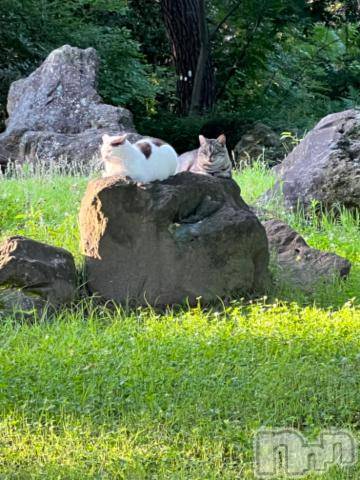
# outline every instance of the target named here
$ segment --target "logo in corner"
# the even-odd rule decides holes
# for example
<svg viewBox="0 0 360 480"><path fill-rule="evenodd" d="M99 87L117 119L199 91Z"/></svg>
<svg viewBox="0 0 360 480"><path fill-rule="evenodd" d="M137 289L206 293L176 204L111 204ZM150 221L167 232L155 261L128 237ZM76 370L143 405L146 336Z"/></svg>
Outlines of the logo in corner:
<svg viewBox="0 0 360 480"><path fill-rule="evenodd" d="M261 429L256 432L254 440L254 472L256 477L260 479L270 479L282 474L295 478L304 476L311 472L324 473L332 466L348 467L353 466L357 461L358 455L356 439L349 431L333 429L321 431L315 442L309 442L302 433L294 429L288 429Z"/></svg>

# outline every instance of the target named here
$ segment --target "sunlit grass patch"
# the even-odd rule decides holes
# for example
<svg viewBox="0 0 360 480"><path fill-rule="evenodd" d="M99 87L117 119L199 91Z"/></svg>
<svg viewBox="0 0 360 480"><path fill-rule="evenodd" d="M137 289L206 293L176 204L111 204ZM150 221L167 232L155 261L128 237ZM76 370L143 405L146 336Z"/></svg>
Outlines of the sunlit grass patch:
<svg viewBox="0 0 360 480"><path fill-rule="evenodd" d="M273 187L275 183L275 176L268 167L261 157L250 166L245 168L240 171L235 171L233 175L235 180L239 185L241 189L241 194L245 201L250 204L253 204L257 198L258 198L269 189Z"/></svg>
<svg viewBox="0 0 360 480"><path fill-rule="evenodd" d="M358 421L359 391L360 311L350 304L334 312L313 307L301 308L295 304L257 302L251 305L235 304L219 312L204 312L199 308L163 315L147 310L141 310L128 314L87 306L87 319L83 309L65 311L56 322L17 326L9 322L0 326L1 350L0 432L0 474L12 478L162 478L240 478L252 479L252 439L260 426L292 426L310 434L330 426L350 428L356 432ZM328 479L349 478L346 472L324 476Z"/></svg>

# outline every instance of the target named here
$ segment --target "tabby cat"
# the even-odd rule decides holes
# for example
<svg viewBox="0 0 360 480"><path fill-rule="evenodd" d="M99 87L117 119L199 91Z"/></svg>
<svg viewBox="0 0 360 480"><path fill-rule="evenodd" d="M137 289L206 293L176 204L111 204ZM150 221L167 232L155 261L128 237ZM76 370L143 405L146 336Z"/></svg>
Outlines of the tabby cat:
<svg viewBox="0 0 360 480"><path fill-rule="evenodd" d="M195 173L209 175L217 177L231 178L232 172L232 166L226 145L226 137L222 134L216 139L208 139L201 135L199 136L200 148L183 154L178 159L178 164L176 173L187 171Z"/></svg>

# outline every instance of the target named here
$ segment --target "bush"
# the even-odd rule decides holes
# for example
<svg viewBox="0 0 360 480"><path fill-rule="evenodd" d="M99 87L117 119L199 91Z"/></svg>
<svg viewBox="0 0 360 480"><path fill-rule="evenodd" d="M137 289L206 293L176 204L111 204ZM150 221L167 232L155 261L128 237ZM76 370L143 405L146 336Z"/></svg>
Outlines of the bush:
<svg viewBox="0 0 360 480"><path fill-rule="evenodd" d="M176 150L180 154L199 147L198 135L201 134L209 138L217 138L220 134L225 133L229 150L233 149L247 129L251 127L254 123L236 114L223 115L214 113L213 115L202 116L178 117L173 114L165 113L161 113L153 117L147 118L139 118L135 117L135 123L138 131L142 134L161 138L169 142Z"/></svg>

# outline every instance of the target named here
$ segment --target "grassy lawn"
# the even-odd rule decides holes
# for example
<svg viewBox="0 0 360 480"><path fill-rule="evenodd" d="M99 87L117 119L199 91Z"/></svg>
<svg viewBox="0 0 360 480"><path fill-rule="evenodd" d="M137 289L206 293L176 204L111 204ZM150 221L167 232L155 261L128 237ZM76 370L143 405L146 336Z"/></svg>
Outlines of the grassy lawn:
<svg viewBox="0 0 360 480"><path fill-rule="evenodd" d="M320 286L308 297L279 282L268 297L250 304L239 300L220 310L207 311L197 308L160 315L148 309L112 312L85 302L72 309L63 310L54 321L18 324L8 317L0 326L0 479L253 479L253 437L259 427L294 427L313 437L322 429L330 427L348 428L360 439L360 219L343 210L339 216L326 215L320 219L281 214L315 247L338 253L354 263L348 282L335 282L327 287ZM80 201L87 183L86 177L50 176L0 180L0 237L20 234L70 249L81 267L77 218ZM246 201L251 202L272 184L273 178L260 163L236 176ZM360 478L360 465L350 469L334 468L320 478L331 480Z"/></svg>

